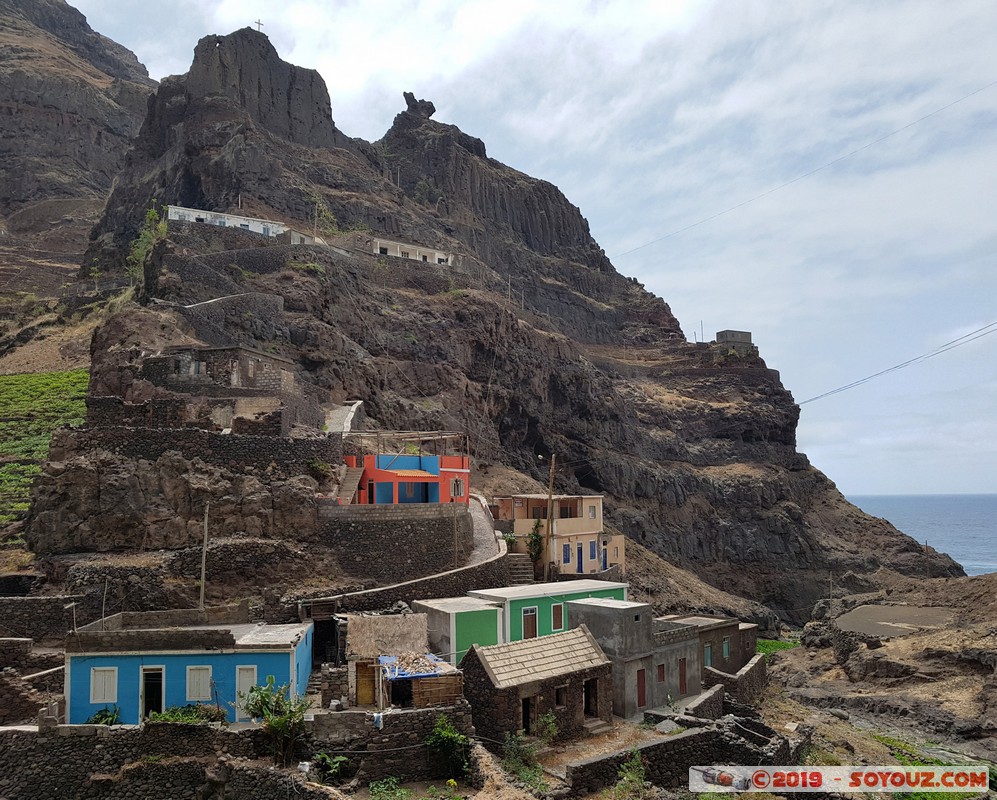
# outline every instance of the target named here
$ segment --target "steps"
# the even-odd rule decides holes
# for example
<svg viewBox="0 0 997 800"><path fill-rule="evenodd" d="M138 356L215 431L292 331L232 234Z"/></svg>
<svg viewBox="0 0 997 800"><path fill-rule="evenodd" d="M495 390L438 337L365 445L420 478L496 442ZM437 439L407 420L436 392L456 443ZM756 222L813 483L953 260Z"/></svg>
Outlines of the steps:
<svg viewBox="0 0 997 800"><path fill-rule="evenodd" d="M364 470L361 466L356 468L348 468L345 475L340 483L338 495L344 505L352 504L354 496L356 492Z"/></svg>
<svg viewBox="0 0 997 800"><path fill-rule="evenodd" d="M612 730L612 726L608 723L601 719L592 717L586 717L583 723L583 727L588 735L593 736L608 732Z"/></svg>
<svg viewBox="0 0 997 800"><path fill-rule="evenodd" d="M510 576L510 585L528 585L534 583L534 575L533 564L528 555L524 554L509 553L506 557L509 568Z"/></svg>
<svg viewBox="0 0 997 800"><path fill-rule="evenodd" d="M321 670L313 670L309 677L306 690L306 695L321 695L322 679Z"/></svg>

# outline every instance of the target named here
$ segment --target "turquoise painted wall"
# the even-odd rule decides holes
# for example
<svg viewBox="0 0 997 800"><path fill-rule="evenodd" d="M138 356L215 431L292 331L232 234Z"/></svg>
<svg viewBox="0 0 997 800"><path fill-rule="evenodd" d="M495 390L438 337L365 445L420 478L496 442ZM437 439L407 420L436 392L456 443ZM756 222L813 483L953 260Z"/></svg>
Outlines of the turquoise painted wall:
<svg viewBox="0 0 997 800"><path fill-rule="evenodd" d="M523 637L522 612L524 608L537 607L537 626L538 636L544 636L567 630L567 610L562 610L562 619L564 627L556 630L552 629L552 609L555 604L562 604L568 601L594 597L625 600L625 587L610 587L605 589L577 592L566 591L555 595L545 595L529 598L508 600L510 641L520 641Z"/></svg>

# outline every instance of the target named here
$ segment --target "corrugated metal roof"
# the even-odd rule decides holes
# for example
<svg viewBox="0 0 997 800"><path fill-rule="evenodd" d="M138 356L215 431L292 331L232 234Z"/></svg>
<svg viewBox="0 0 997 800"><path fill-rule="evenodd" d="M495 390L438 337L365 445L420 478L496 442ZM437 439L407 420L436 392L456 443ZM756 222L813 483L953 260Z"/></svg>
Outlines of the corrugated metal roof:
<svg viewBox="0 0 997 800"><path fill-rule="evenodd" d="M406 478L415 478L436 479L440 477L424 470L404 469L397 470L384 470L390 472L399 477Z"/></svg>
<svg viewBox="0 0 997 800"><path fill-rule="evenodd" d="M585 625L563 633L486 647L474 646L474 650L496 688L508 688L532 682L569 675L578 671L610 663Z"/></svg>

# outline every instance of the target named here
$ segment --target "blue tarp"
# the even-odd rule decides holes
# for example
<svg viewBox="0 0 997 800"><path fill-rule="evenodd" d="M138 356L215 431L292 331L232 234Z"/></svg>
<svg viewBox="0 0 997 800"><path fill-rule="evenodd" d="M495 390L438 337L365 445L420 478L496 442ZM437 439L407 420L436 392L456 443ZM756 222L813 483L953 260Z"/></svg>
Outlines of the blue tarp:
<svg viewBox="0 0 997 800"><path fill-rule="evenodd" d="M453 672L452 668L444 670L449 664L433 654L425 654L425 658L432 663L440 665L440 669L434 671L411 673L397 667L397 657L393 656L378 656L378 664L383 668L384 674L387 680L395 680L439 676L445 672Z"/></svg>

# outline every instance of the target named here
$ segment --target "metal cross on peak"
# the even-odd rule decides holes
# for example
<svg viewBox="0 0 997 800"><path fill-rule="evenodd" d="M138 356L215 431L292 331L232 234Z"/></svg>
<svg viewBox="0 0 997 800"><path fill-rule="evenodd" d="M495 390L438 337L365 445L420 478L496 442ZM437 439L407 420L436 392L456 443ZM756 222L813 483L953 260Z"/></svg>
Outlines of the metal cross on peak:
<svg viewBox="0 0 997 800"><path fill-rule="evenodd" d="M257 19L254 23L257 27L258 32L262 30L261 29L264 24L260 19Z"/></svg>

